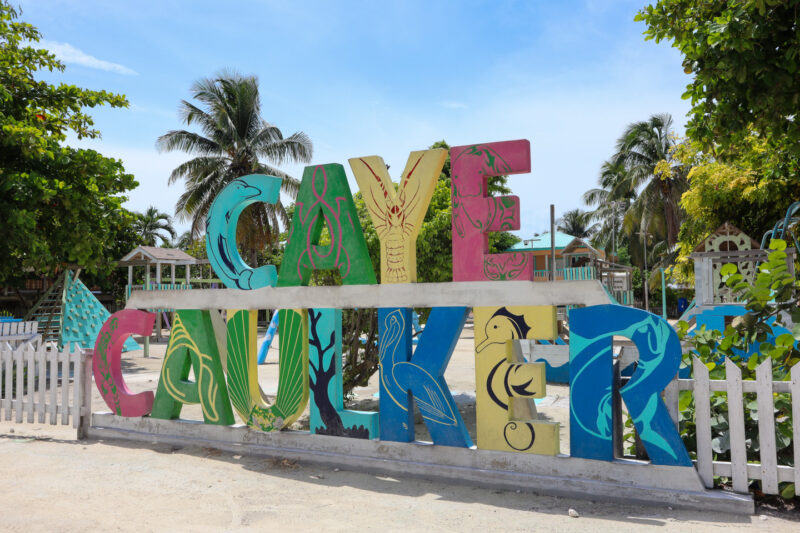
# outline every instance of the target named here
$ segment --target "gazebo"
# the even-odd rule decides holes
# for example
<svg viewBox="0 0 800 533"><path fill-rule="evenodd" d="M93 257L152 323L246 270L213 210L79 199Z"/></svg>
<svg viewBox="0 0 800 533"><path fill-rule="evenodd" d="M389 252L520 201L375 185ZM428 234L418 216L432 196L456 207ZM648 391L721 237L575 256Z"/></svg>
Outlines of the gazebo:
<svg viewBox="0 0 800 533"><path fill-rule="evenodd" d="M197 265L208 264L208 260L196 258L179 249L140 245L118 261L118 267L128 267L128 282L126 288L126 300L130 297L132 290L166 290L191 289L191 265ZM145 267L144 285L134 285L134 267ZM161 340L162 320L162 313L166 310L158 310L155 327L157 341ZM179 265L185 267L185 279L176 281L176 269ZM164 284L164 268L167 264L170 268L169 282ZM145 338L145 356L149 356L149 338ZM153 265L155 269L155 278L151 277Z"/></svg>

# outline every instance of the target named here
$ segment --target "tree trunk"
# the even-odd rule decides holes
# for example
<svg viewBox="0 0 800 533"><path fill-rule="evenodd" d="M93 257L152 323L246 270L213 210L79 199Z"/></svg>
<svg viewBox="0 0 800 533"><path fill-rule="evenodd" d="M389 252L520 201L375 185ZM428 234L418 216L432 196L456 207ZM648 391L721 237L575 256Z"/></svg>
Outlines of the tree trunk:
<svg viewBox="0 0 800 533"><path fill-rule="evenodd" d="M678 206L673 197L672 192L672 187L668 180L662 180L661 187L667 233L667 240L670 250L677 242L678 234L680 227L680 223L678 215Z"/></svg>

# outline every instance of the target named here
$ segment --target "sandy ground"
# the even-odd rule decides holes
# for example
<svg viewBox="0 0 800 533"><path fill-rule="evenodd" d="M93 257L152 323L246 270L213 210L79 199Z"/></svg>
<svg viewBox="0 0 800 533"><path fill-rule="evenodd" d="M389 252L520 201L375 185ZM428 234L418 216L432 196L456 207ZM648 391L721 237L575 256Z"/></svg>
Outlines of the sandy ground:
<svg viewBox="0 0 800 533"><path fill-rule="evenodd" d="M692 531L800 531L799 515L762 510L752 517L606 504L355 473L311 465L236 455L207 448L133 444L121 441L76 441L73 428L35 424L13 424L2 420L0 428L0 531L259 531L278 528L282 531L585 531L589 532ZM474 367L472 363L472 329L465 329L445 376L459 403L467 425L474 438ZM124 355L126 381L133 390L155 390L165 344L151 344L151 358L142 358L142 351ZM567 423L567 387L548 386L548 397L538 405L543 417ZM259 367L261 386L268 395L277 391L277 350L271 349L266 364ZM357 390L357 402L363 406L375 401L376 382ZM187 406L181 416L201 420L199 407ZM95 411L106 409L95 389L93 404ZM562 451L567 451L568 436L562 428ZM419 439L427 438L423 425L417 425ZM569 517L569 509L577 510L578 518Z"/></svg>

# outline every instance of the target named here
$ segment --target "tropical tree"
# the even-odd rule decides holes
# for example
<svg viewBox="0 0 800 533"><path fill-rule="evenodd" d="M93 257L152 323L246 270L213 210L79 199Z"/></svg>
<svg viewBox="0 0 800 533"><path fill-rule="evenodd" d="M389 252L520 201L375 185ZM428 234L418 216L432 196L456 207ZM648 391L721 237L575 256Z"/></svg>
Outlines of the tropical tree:
<svg viewBox="0 0 800 533"><path fill-rule="evenodd" d="M305 133L297 132L285 138L278 127L265 121L261 115L261 105L257 78L224 71L216 77L197 80L191 87L192 97L198 104L183 100L179 107L180 119L188 126L197 125L202 133L183 130L170 131L158 139L157 146L160 151L182 151L196 156L174 169L169 177L170 185L183 178L186 190L176 202L176 215L180 221L191 221L192 234L199 235L212 202L223 187L236 178L253 173L261 173L283 178L281 191L293 199L299 187L299 181L272 165L281 165L288 162L310 163L312 155L312 143ZM265 244L273 241L278 237L280 224L286 226L290 223L284 207L279 200L275 205L261 203L248 207L240 218L239 244L253 253Z"/></svg>
<svg viewBox="0 0 800 533"><path fill-rule="evenodd" d="M171 247L180 249L185 251L189 249L194 243L195 239L194 240L191 231L186 231L182 233L172 242Z"/></svg>
<svg viewBox="0 0 800 533"><path fill-rule="evenodd" d="M678 145L676 135L671 131L672 117L667 113L652 115L648 120L630 124L617 142L617 152L613 160L615 165L624 165L625 170L624 177L613 189L612 200L637 195L626 214L629 219L626 223L630 228L635 222L640 227L639 231L650 231L650 220L658 213L662 215L665 227L665 238L669 247L673 247L677 241L682 215L679 203L682 193L688 189L688 170L678 158L674 157Z"/></svg>
<svg viewBox="0 0 800 533"><path fill-rule="evenodd" d="M171 244L171 239L175 239L177 234L172 224L171 218L167 213L158 211L156 207L150 206L145 213L137 213L134 223L135 228L142 240L143 244L150 246L155 246L158 239L162 244L167 245Z"/></svg>
<svg viewBox="0 0 800 533"><path fill-rule="evenodd" d="M775 165L774 152L769 149L767 140L753 134L742 141L738 148L740 157L721 161L702 153L687 151L686 155L692 160L692 169L689 174L690 188L681 198L681 206L686 214L679 236L680 262L689 267L693 264L688 258L696 246L711 232L725 222L731 223L758 241L778 220L782 220L788 207L800 197L800 180L788 175L785 179L773 179L766 176ZM794 231L799 228L789 228Z"/></svg>
<svg viewBox="0 0 800 533"><path fill-rule="evenodd" d="M797 118L800 71L797 60L800 49L800 33L798 29L800 0L709 0L701 2L694 0L660 0L643 8L636 16L636 20L645 21L647 39L667 40L683 54L683 70L691 76L683 97L692 101L687 135L701 144L703 150L725 159L738 157L740 144L754 133L768 142L768 149L777 155L772 162L785 179L795 176L800 158L800 122Z"/></svg>
<svg viewBox="0 0 800 533"><path fill-rule="evenodd" d="M38 78L66 68L50 51L36 45L43 38L34 26L18 20L19 12L4 0L0 0L0 218L3 222L3 237L0 241L0 285L12 288L23 287L26 279L54 274L66 265L80 265L87 275L111 276L116 269L111 259L119 258L135 244L131 213L122 207L126 193L138 184L118 160L107 158L94 150L76 149L63 144L70 132L80 138L97 138L99 134L85 109L98 106L125 107L128 103L123 95L85 89L64 83L52 84Z"/></svg>
<svg viewBox="0 0 800 533"><path fill-rule="evenodd" d="M617 260L617 252L625 238L621 233L622 224L626 212L635 196L635 191L623 190L621 185L626 183L627 179L625 166L621 161L606 161L602 166L598 178L599 187L588 190L583 197L584 203L588 206L597 206L594 210L590 212L591 220L597 221L600 226L594 233L592 237L592 245L610 252Z"/></svg>
<svg viewBox="0 0 800 533"><path fill-rule="evenodd" d="M598 224L592 222L594 212L588 212L577 208L565 212L557 222L557 230L575 237L582 238L587 238L592 236L598 228Z"/></svg>

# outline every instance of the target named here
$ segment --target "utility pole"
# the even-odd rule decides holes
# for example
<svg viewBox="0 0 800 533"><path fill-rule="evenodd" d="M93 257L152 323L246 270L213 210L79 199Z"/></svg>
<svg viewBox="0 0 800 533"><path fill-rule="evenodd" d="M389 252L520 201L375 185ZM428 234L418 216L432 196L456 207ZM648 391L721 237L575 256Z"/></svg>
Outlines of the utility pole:
<svg viewBox="0 0 800 533"><path fill-rule="evenodd" d="M616 242L616 232L617 212L616 214L617 208L617 201L614 201L612 213L613 217L612 220L612 251L614 258L614 262L616 263L618 262Z"/></svg>
<svg viewBox="0 0 800 533"><path fill-rule="evenodd" d="M550 225L551 247L551 280L554 281L556 280L556 266L555 243L555 225L554 208L554 204L550 204Z"/></svg>
<svg viewBox="0 0 800 533"><path fill-rule="evenodd" d="M649 234L646 230L643 232L637 232L637 234L644 237L644 268L643 283L645 306L645 310L649 312L649 286L647 272L647 238Z"/></svg>
<svg viewBox="0 0 800 533"><path fill-rule="evenodd" d="M616 244L616 227L615 221L612 227L612 254L613 252L614 262L617 263L618 261L617 257Z"/></svg>

